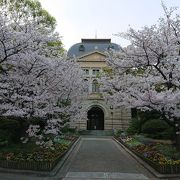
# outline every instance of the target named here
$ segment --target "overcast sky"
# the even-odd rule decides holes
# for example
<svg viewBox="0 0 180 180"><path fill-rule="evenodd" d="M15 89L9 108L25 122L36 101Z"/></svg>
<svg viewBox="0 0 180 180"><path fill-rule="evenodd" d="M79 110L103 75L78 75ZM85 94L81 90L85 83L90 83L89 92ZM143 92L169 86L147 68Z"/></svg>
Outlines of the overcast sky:
<svg viewBox="0 0 180 180"><path fill-rule="evenodd" d="M161 0L40 0L42 5L50 14L56 18L58 26L57 25L57 30L62 37L62 41L64 45L65 49L67 49L74 44L80 42L82 38L95 38L95 34L97 34L97 38L111 38L113 42L118 44L122 46L127 46L128 42L114 35L120 32L124 32L128 30L129 25L135 29L139 29L146 25L151 25L156 23L159 17L163 15L161 4ZM165 4L169 7L174 6L180 7L180 0L164 0ZM177 11L180 12L180 9Z"/></svg>

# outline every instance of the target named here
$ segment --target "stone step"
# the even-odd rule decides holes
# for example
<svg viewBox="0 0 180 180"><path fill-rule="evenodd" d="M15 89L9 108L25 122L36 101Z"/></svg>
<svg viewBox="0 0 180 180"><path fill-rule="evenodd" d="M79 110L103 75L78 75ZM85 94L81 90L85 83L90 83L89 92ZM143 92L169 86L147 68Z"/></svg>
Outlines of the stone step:
<svg viewBox="0 0 180 180"><path fill-rule="evenodd" d="M102 136L112 136L113 134L113 130L83 130L79 132L81 135L87 135Z"/></svg>
<svg viewBox="0 0 180 180"><path fill-rule="evenodd" d="M111 180L146 180L150 179L148 178L142 174L132 173L127 173L111 172L68 172L66 176L63 180L94 180L92 179L97 180L103 179L102 180L106 179Z"/></svg>

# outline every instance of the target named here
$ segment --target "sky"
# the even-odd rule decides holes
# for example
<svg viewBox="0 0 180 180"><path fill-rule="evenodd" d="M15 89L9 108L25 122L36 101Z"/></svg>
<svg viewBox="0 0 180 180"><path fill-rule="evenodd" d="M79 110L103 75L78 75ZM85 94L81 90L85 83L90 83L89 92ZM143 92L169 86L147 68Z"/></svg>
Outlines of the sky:
<svg viewBox="0 0 180 180"><path fill-rule="evenodd" d="M81 38L110 38L112 42L119 44L123 47L127 46L130 43L116 35L119 33L126 32L130 26L131 27L137 30L142 28L144 26L149 26L157 23L158 19L163 16L163 10L161 4L161 0L39 0L41 3L43 8L47 10L50 14L56 18L57 22L57 27L56 31L61 35L65 50L68 50L73 44L81 42ZM175 6L180 7L180 0L164 0L163 2L169 7ZM180 9L177 11L180 12Z"/></svg>

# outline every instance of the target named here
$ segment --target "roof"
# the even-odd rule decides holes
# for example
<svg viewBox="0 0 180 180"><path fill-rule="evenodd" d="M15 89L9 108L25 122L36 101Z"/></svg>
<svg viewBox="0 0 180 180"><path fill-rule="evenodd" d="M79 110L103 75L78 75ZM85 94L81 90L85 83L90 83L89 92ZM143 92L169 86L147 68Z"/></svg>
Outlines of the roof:
<svg viewBox="0 0 180 180"><path fill-rule="evenodd" d="M93 43L91 42L100 43L111 43L111 39L81 39L82 43Z"/></svg>
<svg viewBox="0 0 180 180"><path fill-rule="evenodd" d="M111 39L82 39L80 43L77 43L70 47L70 49L68 51L68 56L71 57L75 57L73 56L77 57L82 56L86 54L88 54L92 52L97 51L104 53L104 52L109 50L111 49L116 50L120 50L121 48L120 46L114 43L111 43Z"/></svg>
<svg viewBox="0 0 180 180"><path fill-rule="evenodd" d="M106 54L100 51L95 50L93 51L92 51L88 53L84 54L80 56L79 55L79 59L83 58L92 54L96 54L94 53L99 54L100 54L100 55L105 57L106 55Z"/></svg>

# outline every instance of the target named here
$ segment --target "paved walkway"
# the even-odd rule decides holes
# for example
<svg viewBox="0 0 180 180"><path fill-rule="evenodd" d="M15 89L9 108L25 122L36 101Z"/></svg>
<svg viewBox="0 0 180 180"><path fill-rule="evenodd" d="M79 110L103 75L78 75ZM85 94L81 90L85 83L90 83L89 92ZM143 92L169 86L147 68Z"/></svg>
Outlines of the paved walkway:
<svg viewBox="0 0 180 180"><path fill-rule="evenodd" d="M95 178L100 179L134 179L139 180L143 179L144 180L151 179L155 178L129 155L125 150L118 145L115 141L110 138L99 138L83 137L72 157L64 166L58 174L65 176L64 180L77 179L91 179Z"/></svg>
<svg viewBox="0 0 180 180"><path fill-rule="evenodd" d="M106 179L111 180L116 180L120 179L127 180L146 180L148 179L153 180L157 179L145 169L133 158L118 144L110 138L102 138L82 137L82 138L77 145L62 167L54 177L40 177L33 175L21 175L4 173L0 173L0 180L58 180L62 179L67 180L91 180L93 179L100 180Z"/></svg>

